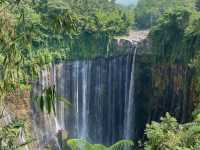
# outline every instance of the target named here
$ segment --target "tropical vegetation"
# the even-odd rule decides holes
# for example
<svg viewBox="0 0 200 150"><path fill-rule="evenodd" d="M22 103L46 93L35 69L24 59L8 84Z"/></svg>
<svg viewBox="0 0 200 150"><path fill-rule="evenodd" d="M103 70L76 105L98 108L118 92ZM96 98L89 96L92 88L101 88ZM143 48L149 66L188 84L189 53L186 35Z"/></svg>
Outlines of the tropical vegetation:
<svg viewBox="0 0 200 150"><path fill-rule="evenodd" d="M84 140L78 139L71 139L69 140L68 141L68 145L70 146L71 150L123 150L125 148L130 148L134 146L132 145L134 145L132 141L128 140L123 140L119 141L116 143L108 147L100 144L91 144Z"/></svg>
<svg viewBox="0 0 200 150"><path fill-rule="evenodd" d="M152 43L152 50L155 57L155 63L180 64L188 65L194 72L193 78L195 85L195 90L196 98L192 118L187 118L191 122L184 123L180 123L168 113L158 122L153 121L147 124L145 132L144 138L140 143L135 142L138 149L149 150L200 150L200 144L200 51L200 0L140 0L135 8L131 7L131 11L115 3L115 1L101 0L57 0L41 0L37 1L33 0L18 0L14 1L6 0L0 0L0 100L1 104L0 127L0 150L11 150L20 149L33 140L31 138L25 141L18 141L25 128L24 123L16 119L11 120L5 124L3 122L6 116L5 102L8 95L12 95L18 90L30 90L34 81L38 79L40 71L47 68L53 63L57 63L63 60L76 59L91 58L104 55L108 56L110 53L110 46L114 37L127 33L131 28L138 29L150 29L149 37ZM122 140L111 146L106 146L98 144L91 144L84 140L76 139L72 139L67 142L71 150L119 150L125 147L133 147L133 142L128 140ZM55 112L55 101L59 99L56 94L55 85L50 85L49 87L45 87L42 94L37 99L38 106L43 112L47 111L48 113Z"/></svg>
<svg viewBox="0 0 200 150"><path fill-rule="evenodd" d="M139 1L136 8L135 9L135 23L137 27L143 29L147 29L151 27L156 24L157 19L165 13L165 12L170 10L176 7L186 7L190 9L193 9L195 6L194 0L158 0L160 1L154 0L139 0Z"/></svg>

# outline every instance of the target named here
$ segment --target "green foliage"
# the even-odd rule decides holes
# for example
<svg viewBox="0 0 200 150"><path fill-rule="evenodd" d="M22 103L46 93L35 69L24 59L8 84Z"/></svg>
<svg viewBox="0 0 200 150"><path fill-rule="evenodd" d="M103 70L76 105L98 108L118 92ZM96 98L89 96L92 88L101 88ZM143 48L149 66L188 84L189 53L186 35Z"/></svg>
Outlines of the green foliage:
<svg viewBox="0 0 200 150"><path fill-rule="evenodd" d="M40 26L42 33L40 34L48 39L44 40L35 40L33 45L48 45L48 50L49 48L58 49L67 49L68 54L70 59L83 58L93 57L106 54L107 53L107 49L113 36L125 33L127 32L132 21L132 17L129 12L117 5L114 1L102 0L71 0L67 1L61 0L57 1L51 0L47 0L45 1L41 1L37 4L35 9L40 12L43 21Z"/></svg>
<svg viewBox="0 0 200 150"><path fill-rule="evenodd" d="M37 101L38 101L38 105L39 105L41 110L44 111L45 107L47 111L49 113L51 113L52 109L55 114L55 105L56 95L55 86L51 86L53 87L48 87L43 90L42 96L39 97Z"/></svg>
<svg viewBox="0 0 200 150"><path fill-rule="evenodd" d="M140 0L137 5L136 9L135 10L135 18L136 26L139 28L149 28L153 25L155 25L157 20L161 15L167 11L168 11L173 8L178 7L188 7L191 9L195 8L194 7L194 1L192 0L155 0Z"/></svg>
<svg viewBox="0 0 200 150"><path fill-rule="evenodd" d="M72 58L85 58L98 56L107 54L109 47L110 42L114 36L121 34L123 34L127 32L132 21L130 15L129 17L129 13L114 3L114 1L102 0L80 0L78 1L70 0L69 4L72 11L76 13L79 19L78 22L78 28L79 34L73 38L70 42L70 46L71 54Z"/></svg>
<svg viewBox="0 0 200 150"><path fill-rule="evenodd" d="M43 13L39 11L42 6L43 11L44 9L42 4L40 8L37 4L32 3L32 1L20 1L17 3L14 1L3 1L0 6L1 7L0 16L1 14L0 23L1 28L0 31L0 61L2 62L0 66L0 84L1 100L4 100L4 97L10 93L17 91L15 90L27 86L31 80L37 77L41 69L46 69L44 68L53 62L63 60L67 58L67 48L60 47L52 45L52 37L57 37L53 39L59 41L58 38L62 33L63 36L69 34L75 30L74 18L72 14L65 9L59 7L55 4L48 5L48 11ZM58 13L63 16L54 15Z"/></svg>
<svg viewBox="0 0 200 150"><path fill-rule="evenodd" d="M158 61L162 60L162 62L179 62L183 61L185 57L188 57L188 53L185 49L184 41L185 31L188 26L189 25L191 12L187 9L183 8L177 8L179 9L174 9L162 15L155 26L151 29L150 36L153 42L153 47L156 52L156 55L158 55L157 60Z"/></svg>
<svg viewBox="0 0 200 150"><path fill-rule="evenodd" d="M12 122L5 126L0 126L0 149L3 150L20 150L18 149L22 148L31 142L31 140L30 140L26 142L22 143L22 141L19 141L21 135L24 128L24 126L23 122L19 121L15 120L17 121L12 121Z"/></svg>
<svg viewBox="0 0 200 150"><path fill-rule="evenodd" d="M56 12L55 11L53 16L50 12L49 15L41 15L40 12L37 12L37 7L30 1L2 1L0 4L0 49L0 100L1 105L3 104L6 96L15 92L20 89L31 86L31 81L37 77L41 70L46 68L49 64L55 61L59 61L64 59L67 57L65 49L56 47L51 45L51 41L49 37L55 36L57 38L61 34L60 32L67 34L73 30L75 30L73 17L70 17L70 14L65 11L60 14L64 15L60 18L60 16L55 16ZM3 122L0 122L0 150L12 150L20 148L28 143L19 143L19 135L22 128L20 124L16 122L12 122L8 125L2 126ZM55 110L54 104L57 99L55 97L55 91L51 90L51 88L47 88L45 93L46 99L45 103L47 109L49 113ZM50 27L59 27L60 30L54 30ZM51 26L47 26L47 22L51 22ZM40 102L41 107L45 105Z"/></svg>
<svg viewBox="0 0 200 150"><path fill-rule="evenodd" d="M193 9L191 9L184 7L178 7L180 8L175 8L170 10L166 12L159 18L157 22L152 28L150 33L150 37L152 40L153 49L155 53L157 56L157 62L166 63L189 63L191 59L193 59L199 50L200 48L199 44L200 40L199 28L200 24L200 14Z"/></svg>
<svg viewBox="0 0 200 150"><path fill-rule="evenodd" d="M189 26L186 28L184 37L185 47L187 51L191 53L188 53L188 55L190 58L194 58L198 53L198 52L200 49L200 44L199 46L200 40L200 14L198 13L196 13L191 16L191 20Z"/></svg>
<svg viewBox="0 0 200 150"><path fill-rule="evenodd" d="M200 12L200 0L196 0L195 2L195 6L198 12L199 10Z"/></svg>
<svg viewBox="0 0 200 150"><path fill-rule="evenodd" d="M129 25L128 19L126 15L122 12L118 10L114 10L111 12L105 12L102 10L98 10L95 15L97 20L97 25L98 31L108 33L106 34L116 35L120 33L123 33L127 31L127 28Z"/></svg>
<svg viewBox="0 0 200 150"><path fill-rule="evenodd" d="M54 115L56 112L55 105L56 101L60 101L64 102L65 106L69 106L70 104L67 100L62 97L57 96L56 92L55 85L51 86L49 86L43 89L41 96L37 97L36 100L37 98L37 103L40 108L42 112L45 112L45 110L50 114L53 110Z"/></svg>
<svg viewBox="0 0 200 150"><path fill-rule="evenodd" d="M128 140L123 140L119 141L111 146L109 147L103 146L105 145L97 144L91 144L84 140L78 139L71 139L67 141L68 145L70 146L71 150L122 150L125 146L128 147L133 147L133 145L134 145L132 141Z"/></svg>
<svg viewBox="0 0 200 150"><path fill-rule="evenodd" d="M145 150L196 150L199 148L200 142L200 122L196 121L190 122L192 123L183 124L179 124L176 120L176 119L172 117L167 113L165 118L161 118L161 123L153 122L150 124L148 124L145 133L146 134L148 139L146 143L145 144Z"/></svg>
<svg viewBox="0 0 200 150"><path fill-rule="evenodd" d="M57 1L53 0L35 1L13 1L5 0L0 3L0 62L1 62L0 69L0 97L2 101L9 94L14 92L19 89L29 86L31 82L28 81L34 81L38 76L41 69L46 69L49 64L74 57L77 57L76 51L71 48L78 45L78 42L84 38L85 33L91 33L91 43L95 40L97 41L102 38L105 39L105 44L107 47L110 38L115 35L126 31L129 24L129 20L126 15L113 1L101 0L97 1L95 0L67 1L61 0ZM45 107L49 113L52 109L55 113L55 109L53 105L58 98L55 95L55 90L48 86L43 92L39 99L39 103L42 111ZM95 47L91 47L93 53L90 54L91 50L88 52L79 47L83 52L78 55L83 57L86 52L86 56L96 55L97 51ZM85 45L89 45L86 41ZM108 12L112 10L112 13Z"/></svg>
<svg viewBox="0 0 200 150"><path fill-rule="evenodd" d="M145 144L145 150L198 150L200 143L200 114L199 96L200 90L199 84L200 80L200 60L199 49L200 51L199 42L200 44L199 12L197 12L193 9L189 9L185 7L179 7L166 12L159 18L157 22L153 27L150 33L150 38L152 39L154 52L157 56L157 62L162 63L183 63L188 64L192 60L190 64L192 71L194 71L193 78L195 84L195 88L196 100L194 104L195 108L193 115L193 121L189 123L183 124L179 124L176 119L167 114L165 118L161 118L161 123L153 122L148 124L145 132L148 140Z"/></svg>

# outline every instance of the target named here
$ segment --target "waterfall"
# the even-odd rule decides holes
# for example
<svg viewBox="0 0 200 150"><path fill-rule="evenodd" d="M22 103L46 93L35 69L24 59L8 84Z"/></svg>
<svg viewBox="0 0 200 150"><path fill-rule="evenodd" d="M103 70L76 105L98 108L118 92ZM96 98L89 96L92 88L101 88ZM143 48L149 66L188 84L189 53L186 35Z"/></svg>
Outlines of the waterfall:
<svg viewBox="0 0 200 150"><path fill-rule="evenodd" d="M60 65L54 66L52 68L52 74L51 72L52 76L53 84L54 84L56 88L57 94L59 94L59 98L63 100L64 100L65 94L64 79L65 81L64 74L64 67L61 63ZM55 118L56 126L56 131L64 130L65 128L65 122L64 124L65 116L65 105L63 101L58 101L60 102L57 102L55 107L56 109L56 114L57 114Z"/></svg>
<svg viewBox="0 0 200 150"><path fill-rule="evenodd" d="M75 106L74 104L75 108L75 115L76 121L75 125L76 129L76 136L79 136L80 134L80 130L79 132L80 128L80 121L79 117L80 119L79 106L79 61L76 61L74 64L74 68L75 72L74 70L73 73L75 75L73 75L75 79L74 82L75 82L74 86L75 85L74 97L75 101Z"/></svg>
<svg viewBox="0 0 200 150"><path fill-rule="evenodd" d="M135 62L137 50L137 46L134 50L133 58L132 62L131 77L128 93L128 96L126 96L127 99L125 101L125 118L124 116L125 120L124 133L124 138L127 139L131 139L131 137L134 137L134 120L135 110L134 106L135 107L134 103L135 99L134 97L135 87L135 83L134 79L135 73Z"/></svg>
<svg viewBox="0 0 200 150"><path fill-rule="evenodd" d="M42 95L42 91L47 87L52 85L56 85L56 88L56 89L61 96L64 92L64 88L62 84L61 84L63 79L59 77L62 77L62 72L63 70L62 65L57 65L56 68L53 64L50 69L44 70L41 73L39 77L39 81L35 84L32 92L32 96L34 99L32 114L33 122L33 128L34 138L37 139L34 144L35 148L35 149L42 150L50 143L54 150L61 150L58 139L57 140L57 135L60 131L65 129L64 120L64 115L65 117L64 110L64 106L63 102L56 103L55 106L56 110L55 111L57 115L55 117L54 113L48 114L45 110L43 114L38 107L36 100L37 97ZM59 78L61 80L56 80ZM59 84L61 86L57 86Z"/></svg>
<svg viewBox="0 0 200 150"><path fill-rule="evenodd" d="M85 61L81 63L79 61L75 61L77 62L73 63L73 74L72 78L76 80L73 80L74 92L73 96L75 101L74 106L75 112L75 119L76 117L75 123L76 137L79 138L86 139L88 134L87 114L88 114L87 98L88 86L87 87L88 81L88 73L89 63L86 62L88 61Z"/></svg>
<svg viewBox="0 0 200 150"><path fill-rule="evenodd" d="M127 139L134 137L134 126L135 128L134 115L135 102L134 95L134 80L136 49L133 44L133 52L117 56L102 57L89 60L82 60L70 61L55 65L52 66L50 70L43 72L38 83L42 84L42 87L34 86L33 95L37 95L46 86L50 84L55 84L57 93L59 97L64 97L64 100L70 101L70 106L66 108L63 102L56 103L56 116L52 115L39 117L43 115L36 110L32 113L36 116L34 120L35 131L39 140L39 146L41 147L47 144L53 140L56 141L56 134L61 131L66 131L70 138L81 138L93 143L99 143L109 145L114 143L119 140L126 138Z"/></svg>
<svg viewBox="0 0 200 150"><path fill-rule="evenodd" d="M87 139L88 135L88 115L87 117L88 113L87 98L88 93L87 95L88 92L87 89L88 91L87 87L88 79L87 81L88 77L88 69L89 67L86 61L83 65L82 70L82 94L83 92L82 97L83 102L82 107L82 127L81 138L83 138Z"/></svg>

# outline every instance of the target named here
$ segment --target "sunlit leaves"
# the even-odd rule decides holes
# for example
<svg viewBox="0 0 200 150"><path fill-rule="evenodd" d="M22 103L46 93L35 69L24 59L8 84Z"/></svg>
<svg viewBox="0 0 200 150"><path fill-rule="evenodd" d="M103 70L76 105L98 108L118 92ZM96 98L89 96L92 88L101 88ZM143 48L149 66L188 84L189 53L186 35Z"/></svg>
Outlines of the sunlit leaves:
<svg viewBox="0 0 200 150"><path fill-rule="evenodd" d="M11 92L16 89L19 88L22 83L27 83L24 81L32 80L32 78L38 75L39 71L49 64L53 62L61 59L65 59L66 53L62 50L58 50L50 48L49 41L49 36L52 36L53 33L49 34L48 31L51 27L55 29L59 29L59 33L64 32L68 33L74 29L74 23L71 17L66 10L63 15L68 16L58 20L50 13L51 12L57 15L58 11L62 12L61 8L53 8L53 4L51 9L57 12L51 11L48 13L49 16L44 19L43 15L44 16L48 16L37 12L35 7L38 7L30 1L18 1L17 3L14 1L5 1L1 3L0 20L0 46L1 64L0 68L1 76L1 86L0 90L2 98L5 94ZM43 22L51 22L56 22L48 26ZM47 18L50 17L51 19Z"/></svg>
<svg viewBox="0 0 200 150"><path fill-rule="evenodd" d="M146 143L145 144L145 150L196 150L198 149L194 149L199 146L200 142L200 122L196 121L190 123L184 124L179 124L176 120L176 119L172 117L167 113L165 118L161 118L161 123L153 122L150 124L148 124L145 133L146 134L148 139Z"/></svg>
<svg viewBox="0 0 200 150"><path fill-rule="evenodd" d="M118 10L114 10L111 12L105 12L100 10L96 12L97 22L97 27L100 32L107 32L108 34L115 35L125 32L126 32L130 24L130 23L127 16L122 11Z"/></svg>
<svg viewBox="0 0 200 150"><path fill-rule="evenodd" d="M78 139L71 139L67 141L68 145L70 146L71 150L124 150L122 149L126 147L125 146L130 148L133 147L134 144L133 143L131 140L123 140L119 141L111 146L109 147L105 146L101 144L91 144L84 140Z"/></svg>

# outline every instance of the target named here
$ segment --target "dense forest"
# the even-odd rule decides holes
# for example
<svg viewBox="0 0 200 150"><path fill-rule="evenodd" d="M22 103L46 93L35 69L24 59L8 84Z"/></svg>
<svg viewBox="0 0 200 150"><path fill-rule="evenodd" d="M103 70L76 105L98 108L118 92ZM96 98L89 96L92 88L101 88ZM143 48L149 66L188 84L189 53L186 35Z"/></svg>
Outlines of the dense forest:
<svg viewBox="0 0 200 150"><path fill-rule="evenodd" d="M149 30L148 38L150 42L150 47L154 56L153 64L165 64L169 65L178 64L185 64L193 73L192 81L194 84L194 89L193 113L187 118L188 122L181 122L168 113L157 122L151 120L147 124L142 138L138 141L133 141L133 139L127 139L119 141L112 145L103 145L104 143L93 144L81 139L65 139L66 149L77 150L114 150L127 149L131 148L145 150L200 150L200 63L200 0L139 0L136 6L124 6L116 3L115 0L0 0L0 95L0 150L10 150L25 149L37 140L32 137L27 128L27 120L22 120L17 117L8 123L4 123L3 119L8 112L7 107L13 103L7 100L10 98L15 97L24 91L31 91L33 87L33 82L39 78L41 71L47 69L53 64L58 64L65 61L92 59L99 57L107 57L116 55L119 52L113 48L113 41L117 38L128 35L130 31ZM68 105L72 105L66 100L58 97L55 89L55 85L50 85L43 90L40 96L37 97L36 103L41 112L56 115L56 108L55 104L59 101L64 101ZM21 142L19 138L23 132L25 139Z"/></svg>

